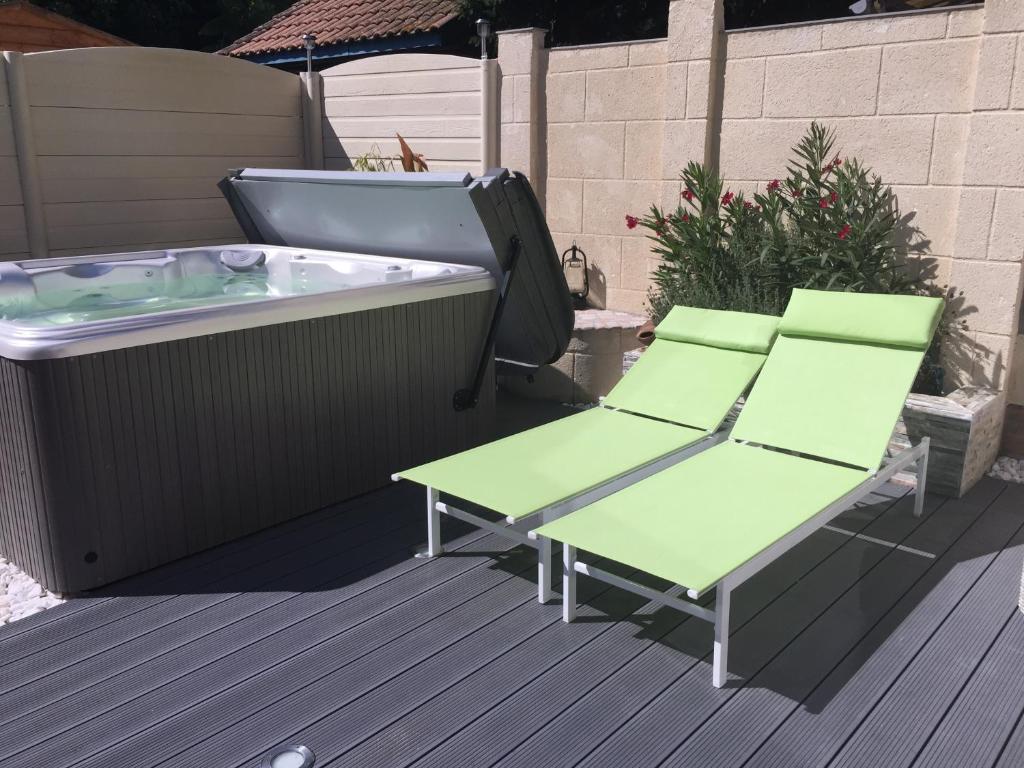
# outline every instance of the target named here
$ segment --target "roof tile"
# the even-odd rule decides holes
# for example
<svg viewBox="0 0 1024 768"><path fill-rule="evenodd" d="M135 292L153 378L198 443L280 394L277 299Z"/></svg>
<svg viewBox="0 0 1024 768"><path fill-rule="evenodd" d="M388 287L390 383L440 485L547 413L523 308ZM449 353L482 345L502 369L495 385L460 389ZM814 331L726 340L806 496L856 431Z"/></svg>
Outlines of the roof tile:
<svg viewBox="0 0 1024 768"><path fill-rule="evenodd" d="M457 16L458 0L300 0L221 51L231 55L246 55L302 48L301 34L312 33L317 36L317 45L326 45L396 36L437 30Z"/></svg>

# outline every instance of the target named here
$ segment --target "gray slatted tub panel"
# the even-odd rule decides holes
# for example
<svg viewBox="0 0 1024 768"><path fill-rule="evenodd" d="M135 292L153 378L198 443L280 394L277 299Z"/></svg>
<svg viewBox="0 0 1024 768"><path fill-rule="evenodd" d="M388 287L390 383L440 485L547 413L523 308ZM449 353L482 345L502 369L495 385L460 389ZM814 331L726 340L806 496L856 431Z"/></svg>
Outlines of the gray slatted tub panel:
<svg viewBox="0 0 1024 768"><path fill-rule="evenodd" d="M392 472L470 447L489 437L493 424L493 378L487 379L479 408L456 414L450 403L455 390L470 383L494 296L485 292L66 359L0 364L5 429L0 460L5 501L0 540L5 554L53 590L71 592L93 588L388 484ZM96 563L86 563L87 553L97 553Z"/></svg>

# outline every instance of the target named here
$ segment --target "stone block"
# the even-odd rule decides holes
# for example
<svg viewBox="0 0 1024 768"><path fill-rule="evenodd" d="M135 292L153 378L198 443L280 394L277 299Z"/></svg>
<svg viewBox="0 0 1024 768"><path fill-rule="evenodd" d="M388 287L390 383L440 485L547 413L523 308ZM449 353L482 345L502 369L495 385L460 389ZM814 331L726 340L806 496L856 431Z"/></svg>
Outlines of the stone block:
<svg viewBox="0 0 1024 768"><path fill-rule="evenodd" d="M864 19L849 19L822 24L822 49L834 49L889 44L903 42L944 38L946 33L947 16L938 13L907 16L886 16Z"/></svg>
<svg viewBox="0 0 1024 768"><path fill-rule="evenodd" d="M505 123L501 125L500 138L500 152L501 164L511 170L518 171L531 176L532 164L531 154L532 142L532 135L529 124L521 123Z"/></svg>
<svg viewBox="0 0 1024 768"><path fill-rule="evenodd" d="M964 183L968 185L1024 187L1024 113L983 113L972 116L965 163Z"/></svg>
<svg viewBox="0 0 1024 768"><path fill-rule="evenodd" d="M984 32L989 33L1024 31L1024 4L1019 0L986 0L983 11L985 19Z"/></svg>
<svg viewBox="0 0 1024 768"><path fill-rule="evenodd" d="M803 117L819 119L829 117L872 115L876 112L876 97L881 54L881 48L864 48L838 52L814 53L768 58L765 79L764 115L768 117Z"/></svg>
<svg viewBox="0 0 1024 768"><path fill-rule="evenodd" d="M684 121L671 121L664 124L662 171L662 178L677 178L689 161L704 162L706 156L708 135L707 120L686 120Z"/></svg>
<svg viewBox="0 0 1024 768"><path fill-rule="evenodd" d="M782 55L820 50L822 42L822 32L824 25L800 25L785 28L758 30L730 31L726 36L726 47L727 55L730 60L744 58Z"/></svg>
<svg viewBox="0 0 1024 768"><path fill-rule="evenodd" d="M667 61L668 49L667 41L656 41L631 44L628 48L628 66L664 65Z"/></svg>
<svg viewBox="0 0 1024 768"><path fill-rule="evenodd" d="M552 73L571 71L586 71L609 68L619 68L628 66L629 44L604 45L568 47L552 49L549 54L548 71Z"/></svg>
<svg viewBox="0 0 1024 768"><path fill-rule="evenodd" d="M573 241L585 252L588 264L589 293L588 302L597 307L605 307L608 288L619 288L621 269L621 242L623 238L616 236L592 235L573 233L564 234L555 232L552 236L559 256L571 246Z"/></svg>
<svg viewBox="0 0 1024 768"><path fill-rule="evenodd" d="M606 396L621 378L621 351L614 353L593 355L576 353L574 363L574 380L575 384L574 399L575 404L597 403L602 397Z"/></svg>
<svg viewBox="0 0 1024 768"><path fill-rule="evenodd" d="M498 60L502 77L507 77L511 75L528 74L532 72L537 59L539 51L543 48L544 30L534 29L525 29L498 33Z"/></svg>
<svg viewBox="0 0 1024 768"><path fill-rule="evenodd" d="M584 181L584 191L583 232L590 234L602 234L626 236L630 233L625 224L625 216L629 214L639 216L646 213L652 203L656 203L661 199L662 187L660 182L647 181L588 180Z"/></svg>
<svg viewBox="0 0 1024 768"><path fill-rule="evenodd" d="M837 131L837 150L845 157L857 157L890 184L927 184L931 160L931 141L934 119L930 116L893 116L839 119L828 121ZM769 180L783 175L793 147L806 131L810 122L806 120L728 120L723 120L721 136L721 173L724 178Z"/></svg>
<svg viewBox="0 0 1024 768"><path fill-rule="evenodd" d="M903 229L912 248L922 249L922 252L941 255L952 255L956 231L957 213L960 195L956 187L930 187L912 186L908 187L896 186L893 191L897 194L903 222Z"/></svg>
<svg viewBox="0 0 1024 768"><path fill-rule="evenodd" d="M1013 36L986 36L981 39L981 48L978 56L977 71L973 103L975 110L991 110L1006 109L1010 102L1010 94L1012 83L1017 39Z"/></svg>
<svg viewBox="0 0 1024 768"><path fill-rule="evenodd" d="M664 97L664 116L665 120L684 119L686 115L688 68L688 62L672 62L666 68L666 91Z"/></svg>
<svg viewBox="0 0 1024 768"><path fill-rule="evenodd" d="M933 184L958 186L962 184L967 140L970 124L970 115L938 115L936 119L929 180Z"/></svg>
<svg viewBox="0 0 1024 768"><path fill-rule="evenodd" d="M533 78L528 75L519 75L514 77L514 122L530 122L536 119L538 95L537 90L533 86Z"/></svg>
<svg viewBox="0 0 1024 768"><path fill-rule="evenodd" d="M546 118L549 123L580 122L585 119L585 91L586 73L582 72L553 73L547 76L545 92L546 104Z"/></svg>
<svg viewBox="0 0 1024 768"><path fill-rule="evenodd" d="M639 290L619 288L621 289L609 289L607 300L607 308L639 314L646 314L648 310L647 305L647 292Z"/></svg>
<svg viewBox="0 0 1024 768"><path fill-rule="evenodd" d="M625 150L624 177L628 179L658 179L662 178L663 124L660 120L648 122L630 122L625 125Z"/></svg>
<svg viewBox="0 0 1024 768"><path fill-rule="evenodd" d="M1000 189L997 194L989 243L988 258L1003 261L1021 261L1024 256L1024 190L1016 189Z"/></svg>
<svg viewBox="0 0 1024 768"><path fill-rule="evenodd" d="M978 46L977 40L964 39L891 46L885 47L879 84L878 114L920 114L968 112L971 108L971 91Z"/></svg>
<svg viewBox="0 0 1024 768"><path fill-rule="evenodd" d="M1012 358L1008 397L1010 402L1018 406L1024 406L1024 335L1018 334L1014 345L1015 353ZM1022 429L1017 439L1021 446L1020 456L1024 458L1024 429ZM1022 424L1024 426L1024 407L1021 408Z"/></svg>
<svg viewBox="0 0 1024 768"><path fill-rule="evenodd" d="M711 58L713 49L721 29L721 0L685 0L685 2L671 2L669 6L668 53L669 60L674 61Z"/></svg>
<svg viewBox="0 0 1024 768"><path fill-rule="evenodd" d="M967 9L950 11L949 16L947 34L950 38L975 36L980 35L984 22L984 8L969 8Z"/></svg>
<svg viewBox="0 0 1024 768"><path fill-rule="evenodd" d="M546 215L549 227L553 231L557 231L573 233L581 231L582 225L583 182L579 179L561 179L549 177L546 183Z"/></svg>
<svg viewBox="0 0 1024 768"><path fill-rule="evenodd" d="M765 73L765 59L742 59L728 61L725 67L723 101L723 118L748 118L761 116Z"/></svg>
<svg viewBox="0 0 1024 768"><path fill-rule="evenodd" d="M661 119L663 114L663 98L665 83L665 67L655 66L591 71L587 75L586 112L587 120L596 121Z"/></svg>
<svg viewBox="0 0 1024 768"><path fill-rule="evenodd" d="M550 176L562 178L621 178L624 158L624 125L620 123L562 123L548 125L548 172Z"/></svg>
<svg viewBox="0 0 1024 768"><path fill-rule="evenodd" d="M951 273L951 288L958 293L963 291L963 310L961 317L966 320L970 331L1001 335L1007 335L1017 330L1020 289L1021 263L967 261L955 258Z"/></svg>
<svg viewBox="0 0 1024 768"><path fill-rule="evenodd" d="M989 188L976 188L966 187L961 190L957 216L957 227L953 254L955 258L979 260L987 258L988 241L996 195L996 190Z"/></svg>
<svg viewBox="0 0 1024 768"><path fill-rule="evenodd" d="M1018 47L1015 68L1014 80L1011 92L1011 108L1019 110L1024 110L1024 42L1019 42Z"/></svg>
<svg viewBox="0 0 1024 768"><path fill-rule="evenodd" d="M686 118L706 118L709 110L710 94L711 66L710 60L696 60L688 63Z"/></svg>
<svg viewBox="0 0 1024 768"><path fill-rule="evenodd" d="M1002 390L1008 386L1011 360L1013 351L1012 336L981 333L977 333L972 336L975 347L974 362L971 375L972 385Z"/></svg>
<svg viewBox="0 0 1024 768"><path fill-rule="evenodd" d="M620 282L621 287L626 289L639 290L646 292L650 286L650 278L659 260L653 255L652 250L653 243L646 238L638 237L627 237L622 240L622 268Z"/></svg>

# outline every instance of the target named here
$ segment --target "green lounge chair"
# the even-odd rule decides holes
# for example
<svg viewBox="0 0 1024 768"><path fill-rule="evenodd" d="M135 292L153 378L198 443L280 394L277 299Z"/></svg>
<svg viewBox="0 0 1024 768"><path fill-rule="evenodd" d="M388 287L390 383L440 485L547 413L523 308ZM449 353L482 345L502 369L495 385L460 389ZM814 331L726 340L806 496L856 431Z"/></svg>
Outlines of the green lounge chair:
<svg viewBox="0 0 1024 768"><path fill-rule="evenodd" d="M713 685L720 688L726 681L730 593L741 583L913 462L917 467L916 515L922 514L928 450L928 438L888 460L884 458L891 433L942 312L942 299L796 290L779 326L779 336L727 441L580 510L539 527L531 535L564 543L563 620L575 618L575 574L584 573L714 623ZM657 576L676 586L665 592L650 589L578 561L577 548ZM714 610L693 601L716 588Z"/></svg>
<svg viewBox="0 0 1024 768"><path fill-rule="evenodd" d="M424 556L440 555L440 517L443 513L538 549L538 599L543 603L551 598L551 541L530 539L527 528L580 508L724 439L720 428L736 400L743 394L762 366L776 334L778 317L675 307L656 330L656 341L598 407L428 464L396 473L393 478L413 481L427 487L428 546ZM440 491L494 511L505 519L499 523L439 501Z"/></svg>

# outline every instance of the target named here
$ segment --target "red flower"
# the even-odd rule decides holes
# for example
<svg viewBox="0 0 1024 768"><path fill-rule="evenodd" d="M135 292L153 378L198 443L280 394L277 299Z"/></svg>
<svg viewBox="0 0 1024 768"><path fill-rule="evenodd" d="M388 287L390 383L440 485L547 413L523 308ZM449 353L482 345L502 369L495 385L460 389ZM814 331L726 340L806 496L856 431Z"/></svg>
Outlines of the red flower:
<svg viewBox="0 0 1024 768"><path fill-rule="evenodd" d="M752 210L754 209L754 205L750 202L748 201L744 201L743 205L746 210Z"/></svg>
<svg viewBox="0 0 1024 768"><path fill-rule="evenodd" d="M822 209L827 209L829 206L829 202L827 198L821 198L819 202L819 207Z"/></svg>
<svg viewBox="0 0 1024 768"><path fill-rule="evenodd" d="M768 183L767 188L768 191L775 191L779 190L781 186L781 182L778 179L774 179Z"/></svg>
<svg viewBox="0 0 1024 768"><path fill-rule="evenodd" d="M682 223L687 223L691 220L689 214L684 213L681 218Z"/></svg>
<svg viewBox="0 0 1024 768"><path fill-rule="evenodd" d="M801 197L803 193L802 189L795 186L791 188L791 193L792 197L797 198Z"/></svg>
<svg viewBox="0 0 1024 768"><path fill-rule="evenodd" d="M735 196L731 191L730 192L726 192L723 196L721 200L722 205L727 206L731 204Z"/></svg>
<svg viewBox="0 0 1024 768"><path fill-rule="evenodd" d="M846 240L850 234L852 229L851 225L847 224L836 234L840 240Z"/></svg>
<svg viewBox="0 0 1024 768"><path fill-rule="evenodd" d="M830 196L830 201L833 205L834 204L838 201L838 196L837 192L833 191Z"/></svg>
<svg viewBox="0 0 1024 768"><path fill-rule="evenodd" d="M627 228L631 230L636 228L639 222L639 221L636 217L626 214L625 219Z"/></svg>
<svg viewBox="0 0 1024 768"><path fill-rule="evenodd" d="M832 162L832 165L837 168L842 165L842 161L839 155L837 153L837 155Z"/></svg>
<svg viewBox="0 0 1024 768"><path fill-rule="evenodd" d="M688 201L692 201L694 197L694 193L688 188L681 193L681 195L684 199Z"/></svg>

